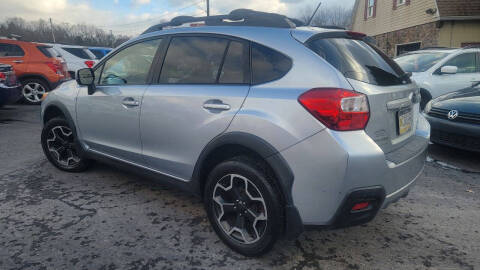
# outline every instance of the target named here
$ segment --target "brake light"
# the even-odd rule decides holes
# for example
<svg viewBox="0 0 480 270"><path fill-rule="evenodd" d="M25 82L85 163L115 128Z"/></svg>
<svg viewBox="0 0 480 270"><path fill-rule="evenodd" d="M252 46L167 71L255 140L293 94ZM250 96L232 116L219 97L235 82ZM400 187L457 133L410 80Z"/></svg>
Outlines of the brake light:
<svg viewBox="0 0 480 270"><path fill-rule="evenodd" d="M351 31L346 31L347 35L355 39L362 39L366 37L367 35L363 33Z"/></svg>
<svg viewBox="0 0 480 270"><path fill-rule="evenodd" d="M369 111L368 98L364 95L353 91L333 88L315 88L304 93L297 99L316 119L320 121L332 130L343 131L359 130L364 129L368 122L370 114Z"/></svg>
<svg viewBox="0 0 480 270"><path fill-rule="evenodd" d="M53 70L56 74L61 75L62 75L62 66L56 63L48 62L46 63L49 68Z"/></svg>
<svg viewBox="0 0 480 270"><path fill-rule="evenodd" d="M84 62L85 64L88 68L92 68L94 66L95 62L91 60L88 60Z"/></svg>
<svg viewBox="0 0 480 270"><path fill-rule="evenodd" d="M0 81L4 81L6 78L6 77L5 73L1 72L0 73Z"/></svg>

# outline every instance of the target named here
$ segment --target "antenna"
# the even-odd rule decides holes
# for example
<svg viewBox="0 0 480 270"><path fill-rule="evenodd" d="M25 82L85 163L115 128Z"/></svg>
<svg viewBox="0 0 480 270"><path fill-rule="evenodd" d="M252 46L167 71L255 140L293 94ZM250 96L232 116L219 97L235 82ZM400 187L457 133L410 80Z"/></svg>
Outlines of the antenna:
<svg viewBox="0 0 480 270"><path fill-rule="evenodd" d="M311 23L313 20L316 14L322 3L321 1L320 1L317 7L313 13L311 17L307 23L306 25L309 26L311 25Z"/></svg>

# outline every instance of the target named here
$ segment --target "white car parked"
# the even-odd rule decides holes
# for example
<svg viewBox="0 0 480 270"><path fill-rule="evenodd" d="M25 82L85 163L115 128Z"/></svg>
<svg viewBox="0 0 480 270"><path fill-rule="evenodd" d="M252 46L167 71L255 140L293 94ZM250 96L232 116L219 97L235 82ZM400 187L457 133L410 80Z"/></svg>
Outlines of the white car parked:
<svg viewBox="0 0 480 270"><path fill-rule="evenodd" d="M72 78L75 78L76 71L83 68L91 68L97 63L96 56L85 47L79 46L59 44L49 44L54 48L59 55L65 60L67 64L67 68L69 73Z"/></svg>
<svg viewBox="0 0 480 270"><path fill-rule="evenodd" d="M472 86L476 82L480 81L480 48L439 48L425 49L405 54L398 57L395 60L405 72L412 72L412 78L420 88L422 97L421 106L423 109L428 101L444 94Z"/></svg>

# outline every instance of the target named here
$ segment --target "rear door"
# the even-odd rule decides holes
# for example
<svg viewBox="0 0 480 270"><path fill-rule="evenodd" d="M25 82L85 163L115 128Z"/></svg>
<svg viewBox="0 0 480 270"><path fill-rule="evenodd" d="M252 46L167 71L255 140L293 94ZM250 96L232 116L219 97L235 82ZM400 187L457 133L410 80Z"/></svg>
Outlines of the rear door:
<svg viewBox="0 0 480 270"><path fill-rule="evenodd" d="M385 153L389 153L400 148L409 142L414 134L419 113L418 98L419 94L417 86L410 81L401 69L395 62L374 46L358 39L345 37L336 37L331 35L327 38L318 38L309 42L308 46L343 74L355 90L367 95L370 109L370 118L365 131L379 146ZM414 152L419 149L412 149Z"/></svg>
<svg viewBox="0 0 480 270"><path fill-rule="evenodd" d="M149 167L169 175L182 179L190 179L195 163L204 147L215 137L225 131L242 104L249 91L250 74L249 69L249 47L247 42L212 35L188 36L181 35L172 37L164 57L162 70L156 85L151 85L147 90L144 97L140 119L141 136L144 156Z"/></svg>
<svg viewBox="0 0 480 270"><path fill-rule="evenodd" d="M0 63L12 65L17 77L21 76L21 75L26 73L28 68L27 54L19 45L15 44L5 43L0 41Z"/></svg>

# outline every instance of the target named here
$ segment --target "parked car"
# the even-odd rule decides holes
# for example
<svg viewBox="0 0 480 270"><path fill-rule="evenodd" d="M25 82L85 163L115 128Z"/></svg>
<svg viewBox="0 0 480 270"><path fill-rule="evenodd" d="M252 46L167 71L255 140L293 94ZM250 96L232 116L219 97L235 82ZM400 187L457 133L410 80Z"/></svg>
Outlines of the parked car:
<svg viewBox="0 0 480 270"><path fill-rule="evenodd" d="M99 60L109 53L111 50L112 52L112 48L102 47L88 47L88 50L95 55L96 59Z"/></svg>
<svg viewBox="0 0 480 270"><path fill-rule="evenodd" d="M15 73L11 65L1 64L0 62L0 106L11 104L17 102L21 97L20 85L17 80Z"/></svg>
<svg viewBox="0 0 480 270"><path fill-rule="evenodd" d="M66 65L63 59L59 58L50 46L44 44L5 39L0 39L0 62L12 66L22 86L23 101L30 104L40 104L43 94L54 89L61 83L69 78L66 68Z"/></svg>
<svg viewBox="0 0 480 270"><path fill-rule="evenodd" d="M335 228L361 224L370 221L380 209L406 196L424 167L430 125L420 113L418 88L398 66L378 49L362 40L366 35L353 32L312 27L298 27L285 16L237 9L228 15L205 18L179 17L166 24L154 26L138 37L127 42L103 59L92 69L79 69L76 81L71 81L49 95L42 105L43 129L41 139L44 152L50 162L61 170L78 173L87 169L92 158L124 165L184 189L203 198L208 216L215 231L229 247L248 256L259 255L269 250L281 235L294 240L306 225ZM206 26L173 28L179 25L191 24L198 25L198 21L205 21Z"/></svg>
<svg viewBox="0 0 480 270"><path fill-rule="evenodd" d="M480 82L477 82L475 86L464 89L448 94L439 97L429 102L426 106L425 111L425 115L431 125L432 130L431 137L432 142L457 148L469 151L480 152Z"/></svg>
<svg viewBox="0 0 480 270"><path fill-rule="evenodd" d="M426 49L405 54L398 57L395 60L402 68L406 72L412 72L412 78L421 89L421 94L422 98L421 105L422 110L430 100L445 94L472 86L475 82L480 81L480 48L476 47L468 47L464 48L440 48Z"/></svg>
<svg viewBox="0 0 480 270"><path fill-rule="evenodd" d="M89 68L94 66L96 62L96 56L85 47L79 46L58 44L56 43L54 44L50 44L56 51L58 56L62 57L66 62L68 71L71 78L75 78L76 71L82 68L90 67Z"/></svg>

